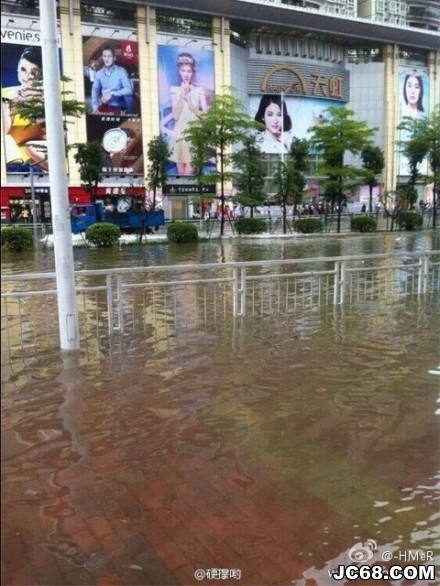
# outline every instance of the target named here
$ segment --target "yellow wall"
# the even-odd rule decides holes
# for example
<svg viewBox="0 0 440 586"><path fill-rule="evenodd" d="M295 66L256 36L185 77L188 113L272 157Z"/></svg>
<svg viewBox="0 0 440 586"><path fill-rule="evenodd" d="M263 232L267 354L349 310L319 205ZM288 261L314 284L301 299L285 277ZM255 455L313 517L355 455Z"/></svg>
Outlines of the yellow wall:
<svg viewBox="0 0 440 586"><path fill-rule="evenodd" d="M384 58L384 101L383 105L384 111L384 122L383 147L385 158L384 176L383 181L385 191L394 190L396 185L395 150L396 127L398 114L397 109L397 104L398 70L398 47L393 45L386 45L383 52Z"/></svg>
<svg viewBox="0 0 440 586"><path fill-rule="evenodd" d="M80 4L79 0L72 0L73 4L73 16L71 29L69 19L68 0L60 0L60 26L62 50L63 69L63 73L73 81L65 84L65 89L73 93L68 96L82 102L84 99L84 85L83 68L82 41L80 17ZM85 116L78 119L72 119L68 124L67 140L69 145L76 143L83 143L87 141ZM73 158L73 151L68 151L68 161L69 185L79 186L81 182L77 167Z"/></svg>

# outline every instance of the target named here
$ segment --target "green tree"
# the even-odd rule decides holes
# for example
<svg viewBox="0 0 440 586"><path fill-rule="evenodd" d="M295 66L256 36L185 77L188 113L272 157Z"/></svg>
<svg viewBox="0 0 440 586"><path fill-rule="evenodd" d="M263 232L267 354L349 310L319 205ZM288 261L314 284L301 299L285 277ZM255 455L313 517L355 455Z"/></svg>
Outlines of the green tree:
<svg viewBox="0 0 440 586"><path fill-rule="evenodd" d="M361 156L364 173L364 179L369 188L369 212L372 213L373 209L372 203L373 195L373 189L377 184L377 176L384 170L385 162L384 154L380 147L373 145L366 145L361 152Z"/></svg>
<svg viewBox="0 0 440 586"><path fill-rule="evenodd" d="M153 191L153 200L151 208L152 210L156 210L156 201L157 189L163 189L167 181L166 166L170 153L166 141L160 136L155 136L148 144L147 156L149 162L147 174L147 181L149 189Z"/></svg>
<svg viewBox="0 0 440 586"><path fill-rule="evenodd" d="M419 165L421 164L427 153L426 145L422 137L416 136L405 144L402 150L403 154L407 157L410 171L407 186L407 195L408 193L407 201L409 209L414 209L417 199L417 192L416 185L417 181L421 175L419 171Z"/></svg>
<svg viewBox="0 0 440 586"><path fill-rule="evenodd" d="M305 139L293 139L289 152L289 166L291 166L293 175L291 187L291 193L293 198L294 210L294 215L295 215L298 204L302 203L303 194L306 183L305 173L308 168L308 162L307 158L309 153L309 142Z"/></svg>
<svg viewBox="0 0 440 586"><path fill-rule="evenodd" d="M398 129L406 131L407 139L399 142L403 147L403 153L406 154L411 165L410 155L414 156L414 162L421 157L420 161L427 156L430 172L427 177L427 180L433 183L433 228L436 228L437 208L438 197L440 182L440 104L437 104L429 116L421 119L416 119L408 117L404 118Z"/></svg>
<svg viewBox="0 0 440 586"><path fill-rule="evenodd" d="M32 124L38 124L45 127L45 106L43 78L41 72L37 72L31 84L31 91L27 92L25 98L20 101L14 101L13 108L13 114L17 114L21 117L27 120ZM72 98L73 92L64 88L66 84L72 81L69 77L61 76L62 86L60 90L63 116L66 123L70 122L69 118L78 118L82 116L86 109L84 102Z"/></svg>
<svg viewBox="0 0 440 586"><path fill-rule="evenodd" d="M20 101L14 100L11 104L11 115L18 115L29 123L29 127L36 126L41 128L41 134L45 137L45 105L43 79L41 71L36 71L29 90ZM86 109L84 102L72 98L73 92L69 90L65 89L65 85L73 80L65 76L61 76L61 80L62 84L60 89L62 109L64 120L65 130L67 130L67 123L71 122L70 118L78 118L82 116ZM31 155L33 159L38 152L39 161L34 161L34 163L38 162L41 166L45 166L47 159L47 149L39 143L36 151ZM33 138L26 142L27 147L32 149L33 145Z"/></svg>
<svg viewBox="0 0 440 586"><path fill-rule="evenodd" d="M318 165L317 173L325 177L323 182L325 191L335 196L338 205L337 232L340 232L341 213L344 189L352 186L362 175L363 171L356 167L344 164L344 156L346 152L355 155L360 154L365 147L371 143L371 138L377 129L370 128L365 122L354 120L354 111L344 107L328 107L326 116L321 126L315 126L309 129L311 136L311 143L318 151L322 158L322 163Z"/></svg>
<svg viewBox="0 0 440 586"><path fill-rule="evenodd" d="M101 146L98 142L94 141L95 142L83 143L76 143L69 148L75 148L74 159L79 168L80 177L84 185L85 192L96 198L98 185L102 179L102 170L104 159L103 152Z"/></svg>
<svg viewBox="0 0 440 586"><path fill-rule="evenodd" d="M232 180L234 175L232 169L233 155L231 151L233 145L240 142L249 129L261 129L261 125L250 118L246 112L241 101L227 93L214 96L209 110L198 119L189 123L185 134L186 138L194 148L205 149L205 161L214 153L216 157L217 167L216 171L208 175L214 183L220 183L220 200L222 212L225 208L225 184L228 180ZM224 212L221 216L220 236L224 235Z"/></svg>
<svg viewBox="0 0 440 586"><path fill-rule="evenodd" d="M276 202L282 207L283 229L283 233L287 234L287 206L293 199L293 195L298 188L297 181L298 177L294 167L285 162L279 162L273 178L277 191L275 197Z"/></svg>
<svg viewBox="0 0 440 586"><path fill-rule="evenodd" d="M242 138L242 148L233 154L233 161L236 169L235 180L238 191L237 201L243 205L250 207L250 216L253 218L254 207L261 205L265 202L266 196L263 190L265 181L266 172L262 157L262 152L258 147L256 141L257 140L254 134Z"/></svg>
<svg viewBox="0 0 440 586"><path fill-rule="evenodd" d="M191 155L191 161L194 171L194 178L197 188L197 197L192 198L192 203L195 203L201 206L202 212L205 206L205 201L209 199L213 196L215 197L215 193L207 195L204 190L205 186L213 182L210 175L205 175L203 170L207 159L207 155L204 143L204 141L200 138L190 145Z"/></svg>

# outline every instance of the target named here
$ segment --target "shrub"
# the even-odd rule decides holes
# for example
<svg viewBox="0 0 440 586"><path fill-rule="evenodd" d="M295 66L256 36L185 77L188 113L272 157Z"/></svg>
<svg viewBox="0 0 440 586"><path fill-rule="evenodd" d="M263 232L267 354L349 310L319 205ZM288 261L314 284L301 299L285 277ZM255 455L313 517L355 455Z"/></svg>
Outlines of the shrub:
<svg viewBox="0 0 440 586"><path fill-rule="evenodd" d="M266 232L267 228L266 222L264 220L257 218L240 218L236 220L235 225L238 234L258 234Z"/></svg>
<svg viewBox="0 0 440 586"><path fill-rule="evenodd" d="M33 238L30 230L26 228L17 226L9 226L1 229L1 247L14 252L19 252L33 247Z"/></svg>
<svg viewBox="0 0 440 586"><path fill-rule="evenodd" d="M422 228L423 224L423 220L422 216L418 213L414 211L406 211L400 213L397 217L397 223L400 228L406 230L414 230Z"/></svg>
<svg viewBox="0 0 440 586"><path fill-rule="evenodd" d="M371 216L365 215L360 216L352 217L351 221L350 228L352 232L372 232L376 230L377 226L377 222L375 218Z"/></svg>
<svg viewBox="0 0 440 586"><path fill-rule="evenodd" d="M177 243L183 243L196 242L198 239L198 233L196 225L189 222L174 222L168 225L167 232L167 237L170 242Z"/></svg>
<svg viewBox="0 0 440 586"><path fill-rule="evenodd" d="M100 223L96 223L88 227L85 232L85 240L99 248L110 247L116 246L121 235L121 232L119 227L111 223L102 222Z"/></svg>
<svg viewBox="0 0 440 586"><path fill-rule="evenodd" d="M323 231L323 225L320 219L314 218L302 218L294 221L293 226L296 231L302 233L318 233Z"/></svg>

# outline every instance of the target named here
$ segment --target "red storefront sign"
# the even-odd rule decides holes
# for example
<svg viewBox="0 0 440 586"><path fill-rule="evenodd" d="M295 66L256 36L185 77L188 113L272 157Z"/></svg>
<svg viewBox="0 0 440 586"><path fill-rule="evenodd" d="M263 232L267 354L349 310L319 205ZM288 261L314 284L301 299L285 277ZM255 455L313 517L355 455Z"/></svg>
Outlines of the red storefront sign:
<svg viewBox="0 0 440 586"><path fill-rule="evenodd" d="M5 207L9 208L10 200L22 199L25 200L31 200L31 191L30 186L12 186L10 187L4 186L0 188L0 196L1 208ZM145 190L141 187L105 187L101 186L97 188L97 198L104 198L107 196L114 196L127 195L141 197L145 196ZM86 204L91 202L91 196L81 187L68 187L69 204ZM35 186L34 189L35 196L38 198L42 196L48 197L50 194L50 188L46 186Z"/></svg>

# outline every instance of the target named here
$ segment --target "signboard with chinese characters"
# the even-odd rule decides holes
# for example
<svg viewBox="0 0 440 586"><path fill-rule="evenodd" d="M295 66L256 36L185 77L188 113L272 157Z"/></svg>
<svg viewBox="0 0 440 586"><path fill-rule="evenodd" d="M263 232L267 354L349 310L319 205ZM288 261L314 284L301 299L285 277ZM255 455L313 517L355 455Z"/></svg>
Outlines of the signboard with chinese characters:
<svg viewBox="0 0 440 586"><path fill-rule="evenodd" d="M186 184L182 185L174 184L166 184L163 189L163 194L171 196L186 195L199 195L200 193L206 195L215 195L216 191L216 187L215 184L209 185L203 185L200 189L200 187L194 184Z"/></svg>
<svg viewBox="0 0 440 586"><path fill-rule="evenodd" d="M326 66L322 64L312 64L274 63L268 66L267 61L256 61L250 60L248 68L248 88L249 94L278 94L283 93L287 96L307 97L315 99L331 100L349 102L349 72L345 70L343 66Z"/></svg>

